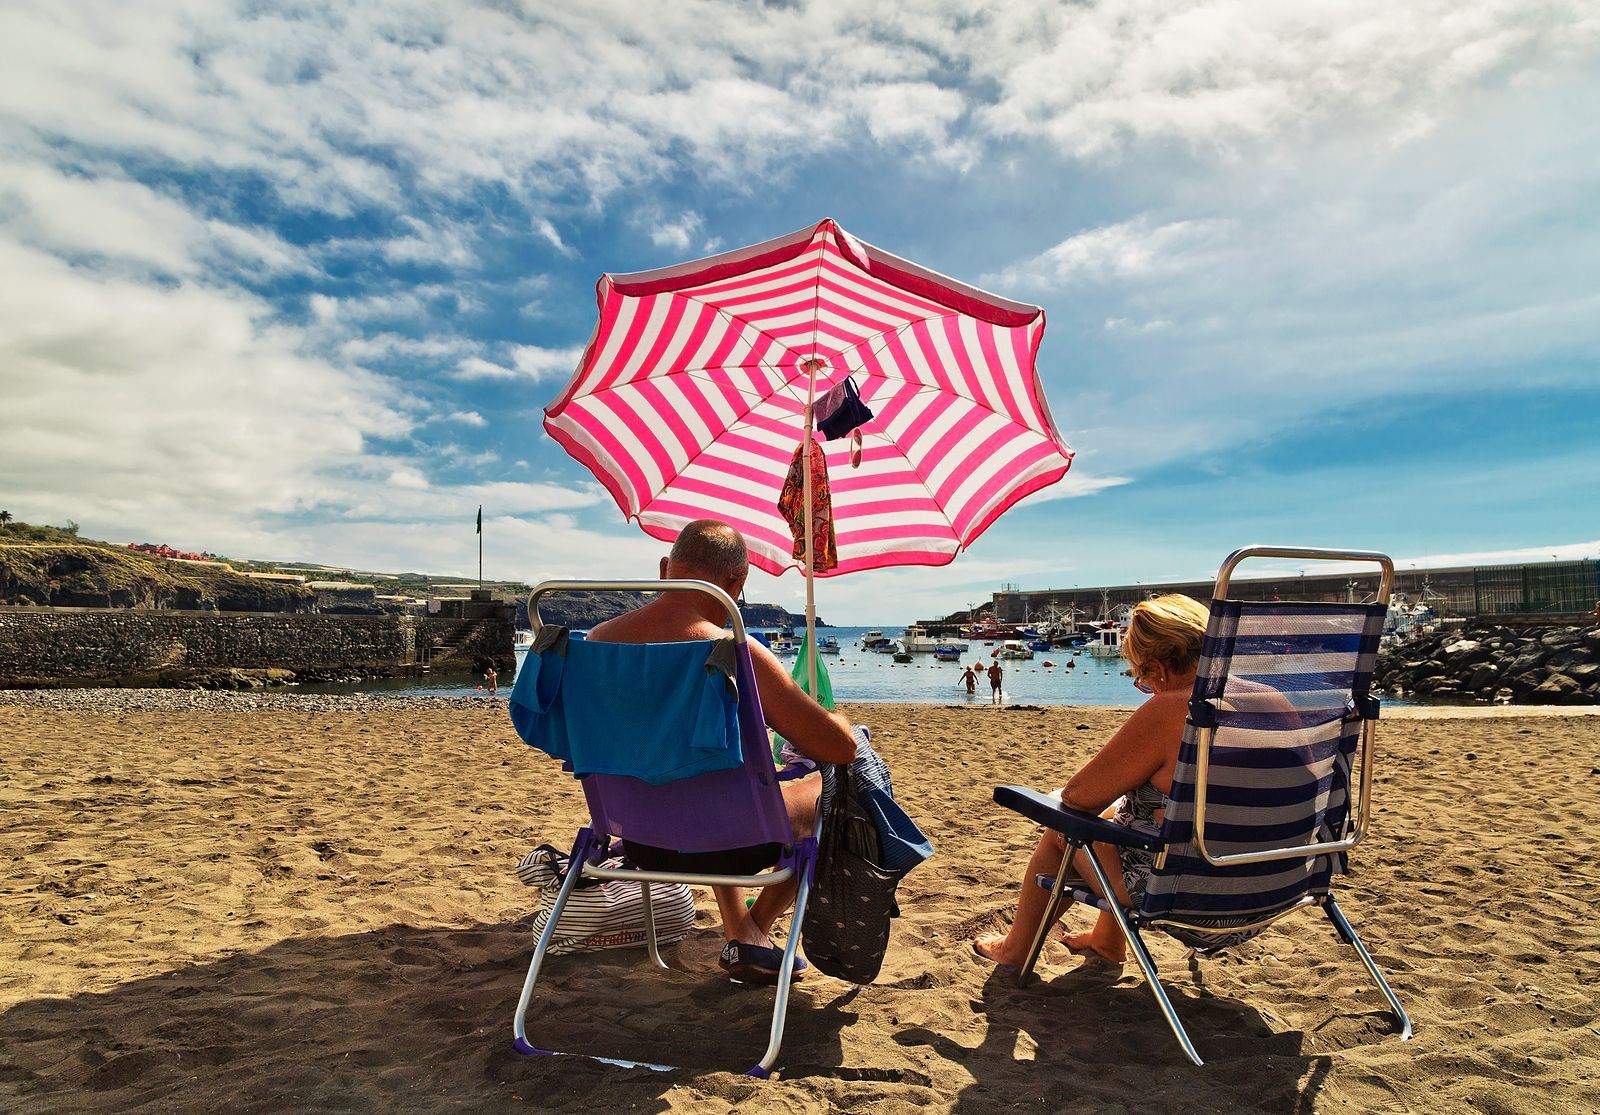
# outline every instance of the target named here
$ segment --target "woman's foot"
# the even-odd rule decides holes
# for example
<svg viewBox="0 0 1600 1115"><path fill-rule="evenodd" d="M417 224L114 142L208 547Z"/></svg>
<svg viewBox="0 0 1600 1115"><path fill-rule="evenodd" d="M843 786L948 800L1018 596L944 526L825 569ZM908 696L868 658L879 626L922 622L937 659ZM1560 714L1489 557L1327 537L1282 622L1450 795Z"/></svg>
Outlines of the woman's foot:
<svg viewBox="0 0 1600 1115"><path fill-rule="evenodd" d="M1073 952L1081 954L1088 953L1114 964L1123 964L1126 960L1126 946L1119 933L1114 940L1105 940L1097 929L1079 933L1064 933L1060 941Z"/></svg>
<svg viewBox="0 0 1600 1115"><path fill-rule="evenodd" d="M1026 961L1026 946L1019 947L1008 944L1008 934L992 933L976 938L972 944L973 951L982 957L998 964L1014 967L1021 967Z"/></svg>

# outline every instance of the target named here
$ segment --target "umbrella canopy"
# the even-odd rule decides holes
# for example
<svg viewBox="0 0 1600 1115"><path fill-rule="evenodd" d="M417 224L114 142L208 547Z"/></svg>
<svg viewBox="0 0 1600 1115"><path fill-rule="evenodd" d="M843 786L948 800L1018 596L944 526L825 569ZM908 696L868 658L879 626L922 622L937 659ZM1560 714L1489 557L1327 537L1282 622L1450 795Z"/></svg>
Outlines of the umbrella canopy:
<svg viewBox="0 0 1600 1115"><path fill-rule="evenodd" d="M851 375L874 416L864 427L860 465L852 468L847 439L825 444L839 563L822 577L888 565L948 563L1017 500L1061 478L1073 457L1050 417L1034 365L1044 326L1044 311L966 286L859 241L829 219L814 227L747 248L651 272L602 276L596 289L600 317L575 375L546 411L545 430L604 484L625 514L652 536L671 542L686 523L705 516L726 520L745 534L752 564L772 574L804 564L791 555L792 534L776 503L797 447L810 432L808 401Z"/></svg>

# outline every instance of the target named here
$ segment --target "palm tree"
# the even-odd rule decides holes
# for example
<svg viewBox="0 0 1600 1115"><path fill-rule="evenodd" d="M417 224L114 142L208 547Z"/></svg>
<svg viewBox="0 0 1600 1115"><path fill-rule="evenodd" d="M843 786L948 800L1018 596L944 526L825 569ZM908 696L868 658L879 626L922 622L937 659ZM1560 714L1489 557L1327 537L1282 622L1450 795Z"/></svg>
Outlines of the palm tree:
<svg viewBox="0 0 1600 1115"><path fill-rule="evenodd" d="M11 522L14 517L9 511L4 510L0 510L0 527L3 527Z"/></svg>

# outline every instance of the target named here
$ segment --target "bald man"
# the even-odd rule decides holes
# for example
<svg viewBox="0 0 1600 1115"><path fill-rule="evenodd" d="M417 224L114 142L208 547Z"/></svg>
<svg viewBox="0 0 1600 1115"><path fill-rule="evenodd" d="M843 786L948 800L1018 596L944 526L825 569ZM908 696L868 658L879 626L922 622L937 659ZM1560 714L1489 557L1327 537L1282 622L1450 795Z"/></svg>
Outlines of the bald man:
<svg viewBox="0 0 1600 1115"><path fill-rule="evenodd" d="M849 719L825 709L804 692L769 649L752 638L748 644L765 722L797 750L817 762L851 763L857 747ZM769 933L774 922L794 902L795 882L766 887L748 909L739 887L713 887L726 941L719 962L738 982L775 983L780 955ZM591 641L634 643L720 639L724 633L725 611L718 603L701 594L662 593L637 609L592 628L587 637ZM669 555L661 560L659 574L663 580L706 580L738 600L749 572L746 542L733 526L715 519L701 519L684 526ZM821 776L814 775L780 783L794 833L803 838L815 831Z"/></svg>

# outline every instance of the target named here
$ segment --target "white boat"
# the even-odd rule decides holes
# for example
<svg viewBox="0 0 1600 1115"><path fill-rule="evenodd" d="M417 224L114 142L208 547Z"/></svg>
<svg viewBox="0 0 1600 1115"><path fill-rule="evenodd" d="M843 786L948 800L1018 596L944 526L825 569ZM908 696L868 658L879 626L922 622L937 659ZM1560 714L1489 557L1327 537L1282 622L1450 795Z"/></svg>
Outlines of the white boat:
<svg viewBox="0 0 1600 1115"><path fill-rule="evenodd" d="M928 634L925 628L918 624L907 627L901 641L903 651L910 654L925 653L931 654L941 647L954 647L959 653L969 649L966 643L952 640L948 637L935 637Z"/></svg>
<svg viewBox="0 0 1600 1115"><path fill-rule="evenodd" d="M886 645L893 646L893 640L888 639L881 630L872 629L865 632L861 640L861 645L863 649L875 651L880 649Z"/></svg>
<svg viewBox="0 0 1600 1115"><path fill-rule="evenodd" d="M817 641L817 649L820 654L827 655L836 655L840 654L840 645L837 639L831 636L820 636Z"/></svg>
<svg viewBox="0 0 1600 1115"><path fill-rule="evenodd" d="M1005 659L1014 659L1031 660L1034 656L1034 651L1024 642L1020 640L1007 640L1002 644L998 657Z"/></svg>
<svg viewBox="0 0 1600 1115"><path fill-rule="evenodd" d="M1115 625L1108 625L1097 628L1092 634L1084 649L1093 657L1117 657L1121 655L1121 641L1124 629Z"/></svg>
<svg viewBox="0 0 1600 1115"><path fill-rule="evenodd" d="M520 629L516 631L514 638L514 650L524 650L531 649L535 641L535 636L533 630Z"/></svg>

